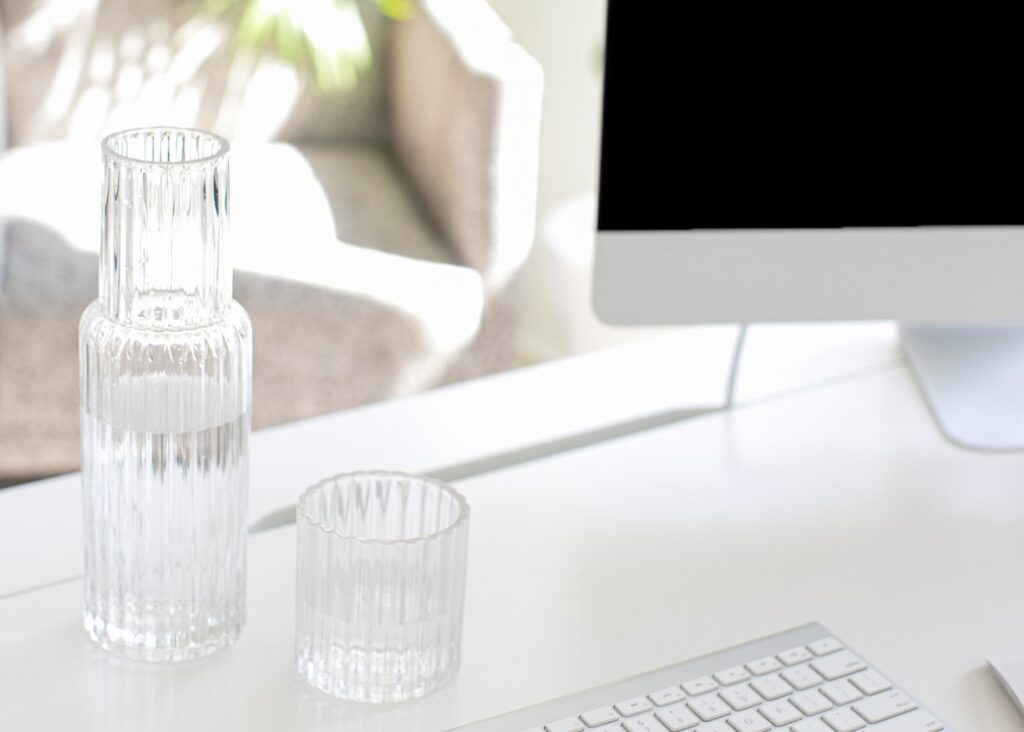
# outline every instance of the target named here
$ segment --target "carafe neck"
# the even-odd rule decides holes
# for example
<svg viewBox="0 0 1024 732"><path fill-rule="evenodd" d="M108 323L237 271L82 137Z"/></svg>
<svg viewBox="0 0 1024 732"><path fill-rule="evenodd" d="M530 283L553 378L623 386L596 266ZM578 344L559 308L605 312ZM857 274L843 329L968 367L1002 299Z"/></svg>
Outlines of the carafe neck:
<svg viewBox="0 0 1024 732"><path fill-rule="evenodd" d="M124 324L162 329L191 328L218 321L231 297L231 269L226 246L229 212L229 184L228 143L216 135L189 129L157 128L119 132L103 140L104 174L99 282L100 300L108 317Z"/></svg>

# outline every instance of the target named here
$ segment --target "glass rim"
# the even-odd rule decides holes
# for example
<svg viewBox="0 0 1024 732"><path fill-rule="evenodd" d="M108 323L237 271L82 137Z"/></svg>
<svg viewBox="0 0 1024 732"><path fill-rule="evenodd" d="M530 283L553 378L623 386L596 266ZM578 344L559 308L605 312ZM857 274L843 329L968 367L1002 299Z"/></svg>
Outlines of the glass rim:
<svg viewBox="0 0 1024 732"><path fill-rule="evenodd" d="M296 509L298 519L303 519L311 526L323 533L339 539L374 545L412 545L430 542L453 533L468 523L470 508L464 496L446 482L424 475L388 470L363 470L337 474L320 480L309 487L301 494ZM322 520L316 519L306 507L308 500L328 485L344 479L356 479L365 477L410 479L435 486L450 497L454 499L458 508L458 514L448 527L416 537L401 539L379 539L342 533L335 529L328 529Z"/></svg>
<svg viewBox="0 0 1024 732"><path fill-rule="evenodd" d="M105 158L118 160L132 165L170 167L194 165L210 162L226 157L230 150L230 143L223 137L212 132L195 128L172 126L152 126L131 128L114 132L103 137L100 144ZM190 133L200 135L210 139L218 145L217 152L190 160L170 161L163 161L147 160L123 154L114 149L113 142L117 139L147 133Z"/></svg>

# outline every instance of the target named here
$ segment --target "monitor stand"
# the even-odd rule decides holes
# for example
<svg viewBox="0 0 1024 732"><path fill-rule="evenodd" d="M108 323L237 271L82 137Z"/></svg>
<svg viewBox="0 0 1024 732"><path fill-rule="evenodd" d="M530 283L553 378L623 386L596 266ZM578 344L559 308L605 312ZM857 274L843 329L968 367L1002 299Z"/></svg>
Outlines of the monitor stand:
<svg viewBox="0 0 1024 732"><path fill-rule="evenodd" d="M901 341L908 364L940 429L949 440L966 448L982 450L1024 450L1024 325L902 325Z"/></svg>

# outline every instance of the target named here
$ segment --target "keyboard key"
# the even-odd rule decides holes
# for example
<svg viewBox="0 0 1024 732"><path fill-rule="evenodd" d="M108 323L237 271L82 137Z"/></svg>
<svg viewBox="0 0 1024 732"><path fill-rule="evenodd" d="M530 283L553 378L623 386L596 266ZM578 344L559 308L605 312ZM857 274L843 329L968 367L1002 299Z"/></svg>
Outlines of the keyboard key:
<svg viewBox="0 0 1024 732"><path fill-rule="evenodd" d="M836 638L829 637L809 644L808 649L816 656L824 656L842 649L843 645Z"/></svg>
<svg viewBox="0 0 1024 732"><path fill-rule="evenodd" d="M714 674L714 678L718 681L718 683L724 686L742 682L750 679L750 675L742 666L737 666Z"/></svg>
<svg viewBox="0 0 1024 732"><path fill-rule="evenodd" d="M785 696L793 692L793 688L776 674L754 679L750 685L756 691L765 699L771 701Z"/></svg>
<svg viewBox="0 0 1024 732"><path fill-rule="evenodd" d="M782 678L792 686L795 690L802 691L820 684L825 680L815 670L810 667L805 665L788 668L781 672Z"/></svg>
<svg viewBox="0 0 1024 732"><path fill-rule="evenodd" d="M775 657L765 657L746 664L747 671L756 676L760 676L769 673L782 669L782 665Z"/></svg>
<svg viewBox="0 0 1024 732"><path fill-rule="evenodd" d="M645 715L629 719L622 722L622 728L627 732L666 732L664 727L652 714L645 714Z"/></svg>
<svg viewBox="0 0 1024 732"><path fill-rule="evenodd" d="M829 681L833 681L840 678L867 669L866 665L863 661L848 650L843 650L816 659L810 664L815 670Z"/></svg>
<svg viewBox="0 0 1024 732"><path fill-rule="evenodd" d="M718 687L717 683L710 677L706 676L682 684L682 687L687 694L694 696L716 690Z"/></svg>
<svg viewBox="0 0 1024 732"><path fill-rule="evenodd" d="M833 732L832 728L829 727L819 719L813 719L799 722L790 727L790 732Z"/></svg>
<svg viewBox="0 0 1024 732"><path fill-rule="evenodd" d="M791 666L811 660L812 655L805 647L801 646L783 652L778 654L777 658L786 666Z"/></svg>
<svg viewBox="0 0 1024 732"><path fill-rule="evenodd" d="M837 706L842 706L859 700L863 698L863 694L846 680L841 680L823 685L820 690L827 697Z"/></svg>
<svg viewBox="0 0 1024 732"><path fill-rule="evenodd" d="M947 732L942 722L918 707L916 702L833 637L823 637L805 646L797 646L774 656L761 657L676 686L670 686L608 706L597 707L578 716L554 721L524 732ZM572 711L561 706L560 712Z"/></svg>
<svg viewBox="0 0 1024 732"><path fill-rule="evenodd" d="M614 704L614 708L622 717L627 717L650 711L654 708L650 701L645 697L637 697Z"/></svg>
<svg viewBox="0 0 1024 732"><path fill-rule="evenodd" d="M941 722L925 712L917 711L903 715L869 728L869 732L940 732L946 728Z"/></svg>
<svg viewBox="0 0 1024 732"><path fill-rule="evenodd" d="M804 715L799 711L787 700L782 700L775 702L770 702L760 707L758 711L776 726L778 727L795 722L803 718Z"/></svg>
<svg viewBox="0 0 1024 732"><path fill-rule="evenodd" d="M892 691L883 694L877 695L863 701L858 702L853 705L853 709L869 723L874 724L881 722L917 709L917 704L905 694L899 691Z"/></svg>
<svg viewBox="0 0 1024 732"><path fill-rule="evenodd" d="M651 701L658 706L663 706L684 700L687 697L679 686L673 686L652 693L648 695Z"/></svg>
<svg viewBox="0 0 1024 732"><path fill-rule="evenodd" d="M819 714L832 708L833 704L818 690L811 690L795 694L789 700L807 716L811 716Z"/></svg>
<svg viewBox="0 0 1024 732"><path fill-rule="evenodd" d="M660 710L655 713L656 718L671 732L680 732L696 726L701 721L689 708L682 704L678 704Z"/></svg>
<svg viewBox="0 0 1024 732"><path fill-rule="evenodd" d="M729 718L727 723L737 732L768 732L772 727L770 723L762 716L755 711L748 711L739 713Z"/></svg>
<svg viewBox="0 0 1024 732"><path fill-rule="evenodd" d="M855 732L866 727L864 720L848 709L838 709L824 713L821 718L835 732Z"/></svg>
<svg viewBox="0 0 1024 732"><path fill-rule="evenodd" d="M890 682L878 673L872 670L868 670L863 672L856 674L848 679L864 694L869 696L889 690L893 687Z"/></svg>
<svg viewBox="0 0 1024 732"><path fill-rule="evenodd" d="M732 711L729 706L715 695L710 695L695 699L691 699L687 703L691 710L699 716L702 720L706 722L721 718L727 715Z"/></svg>
<svg viewBox="0 0 1024 732"><path fill-rule="evenodd" d="M580 719L589 727L595 727L617 721L619 718L618 714L610 707L602 707L582 714Z"/></svg>
<svg viewBox="0 0 1024 732"><path fill-rule="evenodd" d="M748 684L741 684L720 691L718 695L736 711L742 711L757 705L763 700Z"/></svg>

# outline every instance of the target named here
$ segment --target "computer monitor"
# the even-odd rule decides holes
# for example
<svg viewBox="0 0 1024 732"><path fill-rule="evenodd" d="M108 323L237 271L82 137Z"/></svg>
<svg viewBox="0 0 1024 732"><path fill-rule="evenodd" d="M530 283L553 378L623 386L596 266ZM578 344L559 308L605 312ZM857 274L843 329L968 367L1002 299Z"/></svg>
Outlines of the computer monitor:
<svg viewBox="0 0 1024 732"><path fill-rule="evenodd" d="M1024 321L1024 143L1014 22L980 9L943 13L934 8L904 17L892 10L827 5L785 11L774 5L754 9L719 3L639 3L634 0L609 0L594 297L595 312L611 324L663 324L866 319L895 319L904 324L902 343L944 434L960 444L987 449L1024 449L1024 330L1015 324Z"/></svg>

